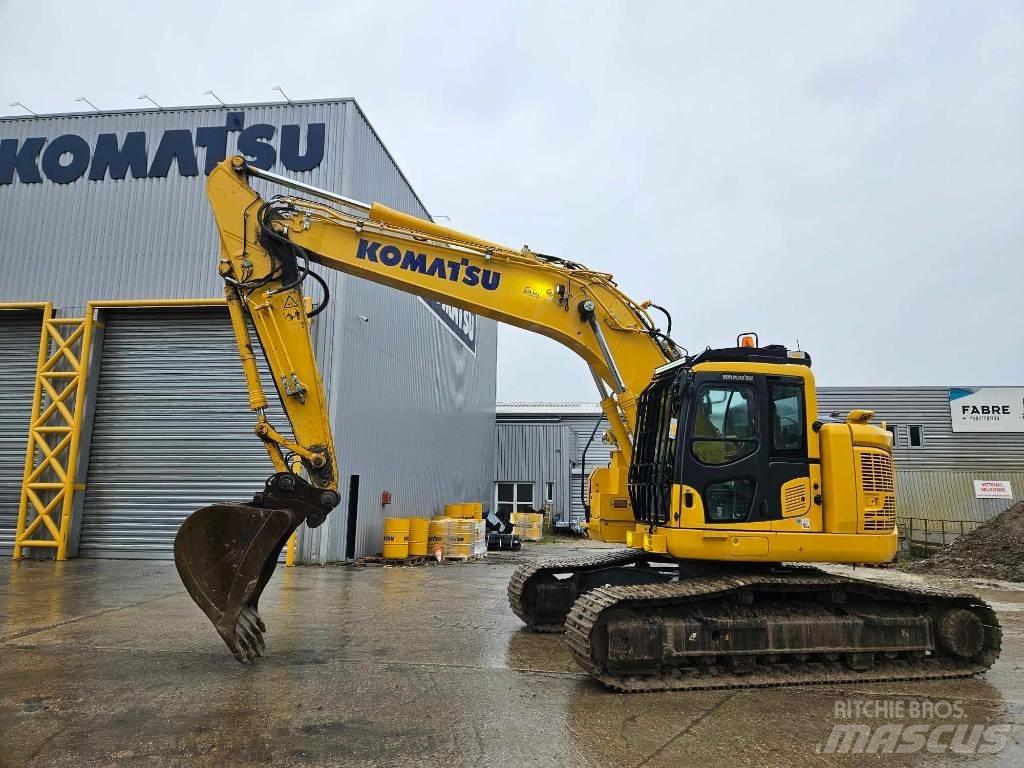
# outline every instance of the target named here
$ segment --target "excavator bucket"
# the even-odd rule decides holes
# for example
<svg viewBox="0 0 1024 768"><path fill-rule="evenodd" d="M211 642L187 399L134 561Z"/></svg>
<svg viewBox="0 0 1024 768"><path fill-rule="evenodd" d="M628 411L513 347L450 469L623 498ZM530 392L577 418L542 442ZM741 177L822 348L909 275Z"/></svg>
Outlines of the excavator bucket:
<svg viewBox="0 0 1024 768"><path fill-rule="evenodd" d="M236 659L242 663L250 663L263 654L265 625L258 611L258 601L275 569L281 552L289 537L304 520L318 525L326 514L325 510L313 508L303 496L309 496L314 489L298 477L287 473L280 473L269 478L265 492L256 494L252 503L221 503L201 508L185 519L176 536L174 547L175 563L180 577L191 597L210 620ZM326 500L336 502L337 494L327 491Z"/></svg>

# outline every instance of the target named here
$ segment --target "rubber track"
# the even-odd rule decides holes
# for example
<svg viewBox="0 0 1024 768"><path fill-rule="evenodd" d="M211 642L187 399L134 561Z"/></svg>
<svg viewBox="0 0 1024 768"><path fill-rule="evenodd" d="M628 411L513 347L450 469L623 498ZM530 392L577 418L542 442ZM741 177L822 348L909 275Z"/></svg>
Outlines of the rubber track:
<svg viewBox="0 0 1024 768"><path fill-rule="evenodd" d="M692 578L666 584L599 587L584 594L576 602L566 620L566 642L579 665L607 687L622 692L751 688L854 682L876 682L969 677L989 669L1000 653L1001 632L995 612L977 596L927 588L897 587L828 574L813 568L799 568L788 574L727 575ZM918 604L935 601L970 610L979 616L986 626L984 650L979 660L966 664L951 657L882 661L867 670L855 671L838 662L808 661L755 666L754 671L738 675L723 665L706 668L693 667L650 675L615 676L607 673L591 654L589 637L603 612L616 607L667 607L715 596L726 597L743 587L780 586L793 591L837 587L878 599Z"/></svg>
<svg viewBox="0 0 1024 768"><path fill-rule="evenodd" d="M535 624L526 610L524 597L532 579L542 575L560 573L568 571L584 571L629 564L647 559L651 556L639 549L627 549L576 558L548 559L522 565L514 572L508 585L507 591L510 608L527 626L531 631L555 633L564 631L564 624Z"/></svg>

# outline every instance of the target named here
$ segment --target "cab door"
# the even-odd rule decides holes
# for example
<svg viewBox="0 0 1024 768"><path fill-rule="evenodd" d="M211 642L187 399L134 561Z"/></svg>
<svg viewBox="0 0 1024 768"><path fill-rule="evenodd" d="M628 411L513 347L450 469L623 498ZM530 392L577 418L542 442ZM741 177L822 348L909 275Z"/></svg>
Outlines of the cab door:
<svg viewBox="0 0 1024 768"><path fill-rule="evenodd" d="M804 387L804 380L798 377L767 376L765 381L766 389L766 423L768 427L768 438L766 449L769 453L768 468L768 504L774 520L807 514L811 506L810 463L808 458Z"/></svg>
<svg viewBox="0 0 1024 768"><path fill-rule="evenodd" d="M686 421L686 445L681 457L681 482L700 493L706 524L730 524L770 521L774 513L769 502L769 453L765 446L768 433L765 417L766 382L763 375L717 373L697 373L692 382ZM685 493L682 500L685 508L694 505Z"/></svg>
<svg viewBox="0 0 1024 768"><path fill-rule="evenodd" d="M686 410L686 444L679 457L681 483L700 493L706 524L765 523L764 530L770 530L772 521L806 514L810 506L811 493L803 380L798 377L721 373L695 374L690 390ZM693 507L693 501L684 492L683 507Z"/></svg>

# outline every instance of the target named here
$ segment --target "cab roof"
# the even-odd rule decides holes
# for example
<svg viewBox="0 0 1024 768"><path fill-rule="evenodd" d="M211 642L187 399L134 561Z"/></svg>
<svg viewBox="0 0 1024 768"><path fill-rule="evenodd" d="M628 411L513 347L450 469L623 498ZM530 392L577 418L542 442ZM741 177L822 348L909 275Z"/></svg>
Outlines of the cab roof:
<svg viewBox="0 0 1024 768"><path fill-rule="evenodd" d="M766 363L777 364L784 363L811 366L811 356L805 352L790 353L784 345L770 345L763 347L731 347L714 349L708 348L687 361L691 367L702 363L723 362Z"/></svg>

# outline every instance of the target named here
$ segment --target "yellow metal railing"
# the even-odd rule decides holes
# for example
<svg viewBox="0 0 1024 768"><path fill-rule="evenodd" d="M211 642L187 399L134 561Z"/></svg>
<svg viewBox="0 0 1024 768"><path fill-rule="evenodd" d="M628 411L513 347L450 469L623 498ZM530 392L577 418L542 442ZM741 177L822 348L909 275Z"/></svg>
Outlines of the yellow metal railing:
<svg viewBox="0 0 1024 768"><path fill-rule="evenodd" d="M91 312L80 318L53 318L51 308L44 312L24 471L13 551L13 559L21 558L23 547L55 548L57 560L66 560L74 493L83 487L75 481L89 352L93 326Z"/></svg>

